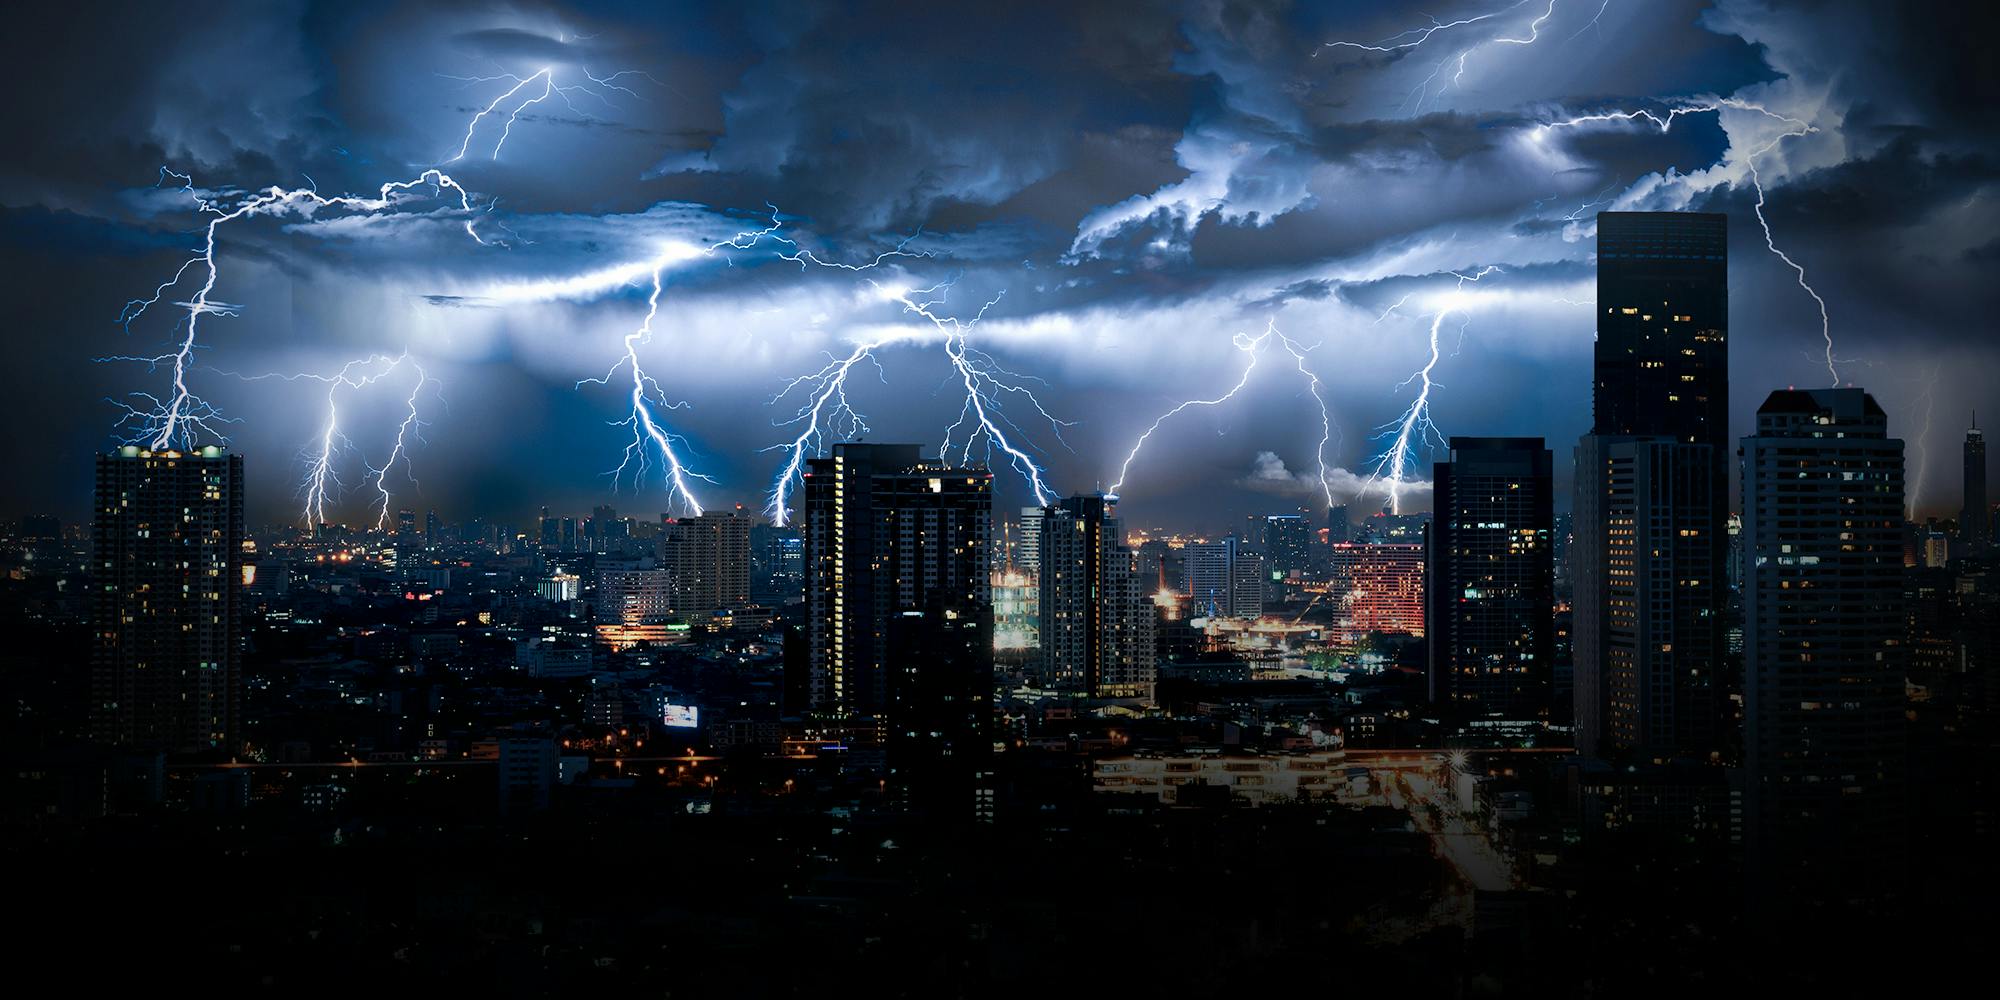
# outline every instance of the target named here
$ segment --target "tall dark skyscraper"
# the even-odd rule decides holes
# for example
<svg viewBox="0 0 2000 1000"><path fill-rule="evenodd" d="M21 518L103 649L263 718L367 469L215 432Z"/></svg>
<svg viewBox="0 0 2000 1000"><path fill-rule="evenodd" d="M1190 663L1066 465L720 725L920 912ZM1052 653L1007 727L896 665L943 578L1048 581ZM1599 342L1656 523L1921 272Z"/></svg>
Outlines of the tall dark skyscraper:
<svg viewBox="0 0 2000 1000"><path fill-rule="evenodd" d="M1724 751L1721 676L1728 548L1728 313L1726 216L1716 213L1609 213L1598 215L1598 282L1592 432L1578 443L1571 575L1574 588L1574 706L1577 745L1584 754L1656 758L1711 757Z"/></svg>
<svg viewBox="0 0 2000 1000"><path fill-rule="evenodd" d="M802 526L809 649L809 695L812 711L822 725L883 748L887 778L905 799L940 814L961 817L991 812L990 776L993 621L990 600L991 474L983 468L958 468L921 459L916 445L838 444L829 457L811 460L806 477Z"/></svg>
<svg viewBox="0 0 2000 1000"><path fill-rule="evenodd" d="M1982 432L1977 428L1975 415L1974 426L1967 431L1963 447L1963 502L1959 524L1960 550L1965 556L1980 556L1986 554L1992 545L1992 519L1988 498L1986 471L1986 448Z"/></svg>
<svg viewBox="0 0 2000 1000"><path fill-rule="evenodd" d="M244 531L243 470L241 457L212 446L186 452L128 447L97 456L93 536L92 735L97 742L175 753L234 751L240 712L240 601Z"/></svg>
<svg viewBox="0 0 2000 1000"><path fill-rule="evenodd" d="M1044 678L1049 682L1096 697L1150 697L1155 677L1154 608L1138 577L1133 553L1124 543L1113 496L1074 496L1044 510L1038 537L1039 582L1038 623Z"/></svg>
<svg viewBox="0 0 2000 1000"><path fill-rule="evenodd" d="M1432 700L1450 705L1462 719L1535 723L1549 719L1553 674L1553 558L1552 457L1541 438L1456 438L1451 439L1451 460L1434 465L1434 514L1429 541L1426 627L1429 637L1429 683Z"/></svg>
<svg viewBox="0 0 2000 1000"><path fill-rule="evenodd" d="M1742 440L1743 530L1749 561L1744 589L1747 808L1752 861L1766 882L1811 887L1825 897L1829 888L1860 887L1891 878L1900 858L1904 766L1904 621L1901 540L1904 492L1903 442L1887 437L1887 417L1873 398L1859 388L1773 392L1757 412L1756 434Z"/></svg>
<svg viewBox="0 0 2000 1000"><path fill-rule="evenodd" d="M1727 216L1713 213L1609 212L1598 214L1597 338L1594 350L1594 433L1601 435L1662 435L1690 443L1707 443L1726 453L1728 376Z"/></svg>

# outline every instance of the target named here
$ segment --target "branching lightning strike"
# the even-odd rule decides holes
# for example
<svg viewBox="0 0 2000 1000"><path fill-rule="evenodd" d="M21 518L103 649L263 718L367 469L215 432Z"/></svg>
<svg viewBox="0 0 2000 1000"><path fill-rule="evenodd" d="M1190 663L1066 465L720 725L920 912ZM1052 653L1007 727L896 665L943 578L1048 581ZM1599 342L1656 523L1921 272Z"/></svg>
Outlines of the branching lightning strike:
<svg viewBox="0 0 2000 1000"><path fill-rule="evenodd" d="M1316 480L1327 506L1334 504L1334 489L1329 475L1326 454L1335 433L1331 412L1322 393L1323 382L1307 363L1307 355L1316 347L1304 347L1277 328L1276 321L1268 320L1264 332L1255 336L1240 332L1232 337L1232 345L1248 357L1236 383L1225 392L1212 398L1196 398L1181 402L1162 413L1137 438L1121 464L1118 475L1108 491L1113 494L1121 493L1133 465L1149 439L1170 419L1191 408L1220 406L1233 398L1247 386L1265 349L1274 343L1290 356L1296 369L1306 379L1307 391L1318 408L1322 432L1315 448Z"/></svg>
<svg viewBox="0 0 2000 1000"><path fill-rule="evenodd" d="M455 193L457 206L441 209L463 216L464 233L480 245L490 245L475 227L476 208L470 191L439 166L425 169L410 179L383 183L374 196L320 194L310 178L306 187L287 189L275 185L251 194L197 190L191 175L162 167L159 185L173 179L193 201L198 214L208 216L201 246L147 297L127 301L117 320L125 331L197 271L202 281L190 298L172 303L187 312L169 351L153 356L117 356L98 360L145 363L149 372L165 367L173 373L166 397L138 391L115 403L124 411L114 425L129 443L144 443L155 449L192 445L203 434L226 442L221 425L230 421L191 388L189 379L200 344L200 322L203 316L235 316L239 307L214 298L221 274L217 258L218 235L225 224L248 218L294 216L310 220L321 209L373 214L396 209L421 197L419 189L428 188L432 198ZM614 82L631 71L600 78L583 71L592 84L557 85L552 67L526 78L512 77L517 83L473 116L460 149L446 163L461 161L485 119L505 114L506 119L491 155L497 158L520 115L530 106L559 94L567 104L572 94L587 93L605 99L590 85L631 93ZM306 516L309 523L324 517L331 490L339 485L328 464L335 443L344 439L336 424L330 424L320 438L319 456L308 476ZM409 461L403 434L416 430L414 398L429 378L421 375L389 464ZM538 79L543 83L543 92L509 104ZM388 497L377 473L377 487L383 490L384 518Z"/></svg>
<svg viewBox="0 0 2000 1000"><path fill-rule="evenodd" d="M1816 133L1818 128L1805 121L1775 112L1761 105L1735 98L1718 98L1675 105L1660 114L1645 109L1584 115L1540 125L1534 134L1538 139L1557 129L1575 128L1593 124L1646 121L1665 134L1682 115L1714 113L1719 115L1728 110L1752 113L1783 124L1785 128L1762 145L1745 151L1743 161L1756 197L1752 208L1768 250L1795 273L1797 283L1815 302L1821 321L1825 363L1834 387L1838 387L1842 381L1835 355L1829 313L1824 299L1810 283L1804 267L1778 247L1765 211L1766 195L1757 163L1758 158L1774 149L1782 141Z"/></svg>
<svg viewBox="0 0 2000 1000"><path fill-rule="evenodd" d="M1399 513L1402 493L1419 480L1413 477L1419 461L1419 449L1428 444L1443 445L1444 439L1430 417L1430 397L1434 388L1433 373L1441 358L1440 333L1446 317L1465 308L1465 287L1501 270L1497 265L1488 265L1471 274L1451 272L1457 280L1455 289L1432 315L1428 330L1428 357L1426 363L1408 379L1398 385L1398 389L1415 383L1419 386L1416 395L1401 417L1382 426L1380 437L1389 442L1370 474L1369 487L1382 483L1392 512ZM1407 295L1378 318L1378 323L1409 299Z"/></svg>

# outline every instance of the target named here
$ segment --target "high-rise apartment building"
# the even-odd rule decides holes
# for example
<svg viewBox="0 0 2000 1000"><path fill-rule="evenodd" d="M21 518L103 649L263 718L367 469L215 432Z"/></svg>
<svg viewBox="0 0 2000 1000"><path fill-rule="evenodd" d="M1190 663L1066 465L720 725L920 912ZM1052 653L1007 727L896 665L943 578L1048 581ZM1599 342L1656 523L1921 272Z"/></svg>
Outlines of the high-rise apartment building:
<svg viewBox="0 0 2000 1000"><path fill-rule="evenodd" d="M1045 680L1096 697L1150 697L1155 676L1153 606L1137 574L1134 554L1123 542L1121 524L1115 513L1115 498L1101 495L1072 497L1044 509L1039 536L1039 639Z"/></svg>
<svg viewBox="0 0 2000 1000"><path fill-rule="evenodd" d="M1553 679L1553 567L1552 458L1541 438L1454 438L1450 442L1450 461L1434 464L1434 516L1428 549L1426 630L1429 638L1429 680L1431 699L1450 706L1462 718L1493 722L1530 723L1548 719Z"/></svg>
<svg viewBox="0 0 2000 1000"><path fill-rule="evenodd" d="M741 607L749 603L751 556L750 538L753 518L740 510L712 511L688 517L664 518L656 545L659 564L673 581L675 611L691 619L706 617L719 610Z"/></svg>
<svg viewBox="0 0 2000 1000"><path fill-rule="evenodd" d="M1191 543L1182 548L1184 592L1189 602L1189 614L1195 617L1260 617L1263 611L1263 595L1267 572L1263 555L1246 551L1237 535L1230 535L1218 540Z"/></svg>
<svg viewBox="0 0 2000 1000"><path fill-rule="evenodd" d="M214 446L184 452L127 446L97 457L92 562L91 731L97 742L175 753L231 752L237 744L241 697L241 600L244 530L243 467L241 457Z"/></svg>
<svg viewBox="0 0 2000 1000"><path fill-rule="evenodd" d="M907 612L925 613L940 621L990 622L990 581L986 554L991 534L991 474L983 469L962 469L922 460L916 445L838 444L830 456L812 460L805 477L803 518L811 706L820 715L845 719L878 719L889 707L885 638L886 621Z"/></svg>
<svg viewBox="0 0 2000 1000"><path fill-rule="evenodd" d="M944 818L990 818L992 807L993 614L990 600L991 474L983 468L960 468L921 459L916 445L838 444L827 457L811 460L805 477L803 517L809 657L806 695L817 724L881 747L886 781L906 806Z"/></svg>
<svg viewBox="0 0 2000 1000"><path fill-rule="evenodd" d="M1744 590L1747 808L1753 868L1766 883L1852 889L1891 879L1901 855L1904 727L1903 573L1900 536L1904 497L1903 442L1888 436L1886 414L1871 396L1859 388L1774 391L1757 411L1755 434L1742 440L1743 531L1749 562Z"/></svg>

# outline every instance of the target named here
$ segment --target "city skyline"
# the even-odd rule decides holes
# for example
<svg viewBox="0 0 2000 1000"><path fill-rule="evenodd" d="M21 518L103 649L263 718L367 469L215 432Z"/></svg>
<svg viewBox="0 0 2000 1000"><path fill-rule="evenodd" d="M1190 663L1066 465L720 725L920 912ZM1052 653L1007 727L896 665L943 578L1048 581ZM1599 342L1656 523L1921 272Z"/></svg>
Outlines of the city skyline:
<svg viewBox="0 0 2000 1000"><path fill-rule="evenodd" d="M682 511L649 437L653 478L609 487L632 434L617 385L625 337L642 327L652 285L636 262L673 257L643 363L675 410L654 410L705 507L766 507L801 398L767 403L789 381L874 338L891 338L848 386L874 440L937 441L964 409L936 324L966 323L995 296L969 343L1039 392L1058 428L1005 389L1011 434L1056 497L1120 482L1127 522L1189 528L1218 495L1237 513L1381 502L1352 495L1404 441L1398 501L1428 506L1420 481L1442 434L1519 434L1569 442L1587 430L1591 222L1597 209L1699 208L1728 215L1738 361L1729 408L1741 417L1772 388L1825 384L1828 366L1878 396L1912 449L1912 499L1919 514L1955 515L1956 440L1995 363L1981 329L1985 113L1959 108L1948 84L1980 71L1915 53L1944 26L1857 7L1806 18L1739 4L1464 6L1480 22L1425 33L1418 15L1195 7L1063 14L1066 43L1037 74L989 61L972 42L1011 29L972 13L916 15L931 45L824 16L763 33L756 13L646 17L549 9L396 15L360 36L334 10L257 8L238 20L266 45L189 91L145 87L226 42L149 24L173 58L135 58L127 96L75 86L133 141L118 144L23 108L17 130L46 135L0 181L8 272L57 291L23 301L34 337L8 388L51 423L53 472L10 490L5 515L86 508L84 457L103 448L128 392L162 393L167 371L98 360L173 345L184 285L124 331L118 309L173 275L204 217L170 169L223 206L267 184L364 195L448 161L460 186L388 206L253 217L219 232L217 286L189 372L194 389L241 423L215 425L251 463L250 520L369 522L377 471L395 506L519 520L542 503ZM840 78L816 51L853 42L887 66L959 65L921 95L879 70ZM979 442L1003 500L1034 502L1013 457ZM797 242L683 255L778 220ZM500 99L546 67L563 91L526 109ZM348 421L315 489L330 391ZM1897 193L1879 212L1826 211L1866 188ZM52 50L18 53L16 65L44 66L72 36L51 25ZM1832 353L1802 276L1826 303ZM912 290L955 281L937 306ZM1429 53L1466 62L1442 80Z"/></svg>
<svg viewBox="0 0 2000 1000"><path fill-rule="evenodd" d="M1426 996L1924 992L1975 976L2000 873L2000 518L1979 411L1994 411L2000 202L1990 15L1849 0L1450 0L1443 8L1241 0L958 8L910 4L652 6L597 0L459 6L234 2L224 10L29 11L6 54L74 106L7 105L0 125L33 137L0 165L0 260L16 322L0 389L38 435L0 499L0 833L35 913L16 950L59 969L103 948L78 928L153 902L98 981L175 975L206 989L757 996L1220 995L1287 989Z"/></svg>

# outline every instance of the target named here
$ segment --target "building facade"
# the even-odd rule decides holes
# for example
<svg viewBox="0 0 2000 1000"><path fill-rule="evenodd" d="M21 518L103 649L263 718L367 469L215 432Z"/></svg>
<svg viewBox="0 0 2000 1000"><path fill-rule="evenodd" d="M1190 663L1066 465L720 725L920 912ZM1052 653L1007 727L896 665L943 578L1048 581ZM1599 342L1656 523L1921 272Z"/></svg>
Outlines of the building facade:
<svg viewBox="0 0 2000 1000"><path fill-rule="evenodd" d="M1343 543L1332 546L1330 597L1338 599L1344 640L1355 641L1373 633L1399 633L1422 637L1425 633L1425 550L1422 544Z"/></svg>
<svg viewBox="0 0 2000 1000"><path fill-rule="evenodd" d="M1733 745L1723 726L1725 622L1728 599L1728 311L1726 215L1705 213L1609 212L1598 215L1597 335L1593 370L1593 429L1577 446L1573 546L1569 561L1574 592L1573 710L1581 752L1648 759L1724 757Z"/></svg>
<svg viewBox="0 0 2000 1000"><path fill-rule="evenodd" d="M1903 573L1900 534L1904 497L1903 442L1888 437L1885 411L1861 388L1773 392L1757 412L1756 433L1742 440L1743 531L1750 562L1744 591L1747 808L1753 872L1768 883L1852 888L1891 879L1901 853L1904 724Z"/></svg>
<svg viewBox="0 0 2000 1000"><path fill-rule="evenodd" d="M241 706L241 602L244 532L243 466L241 457L214 446L184 452L128 446L97 456L92 561L91 732L96 742L171 753L232 752L237 748Z"/></svg>
<svg viewBox="0 0 2000 1000"><path fill-rule="evenodd" d="M1156 671L1154 648L1154 609L1138 575L1134 553L1123 542L1121 521L1115 516L1115 498L1101 495L1071 497L1043 510L1039 539L1039 638L1045 682L1100 698L1150 698Z"/></svg>
<svg viewBox="0 0 2000 1000"><path fill-rule="evenodd" d="M1450 461L1434 465L1434 516L1427 556L1429 664L1430 697L1463 718L1534 724L1548 719L1554 676L1552 458L1541 438L1454 438L1450 441Z"/></svg>
<svg viewBox="0 0 2000 1000"><path fill-rule="evenodd" d="M719 610L739 608L749 603L751 575L751 530L753 518L739 510L663 519L657 548L660 567L671 576L674 610L690 619L706 617Z"/></svg>

